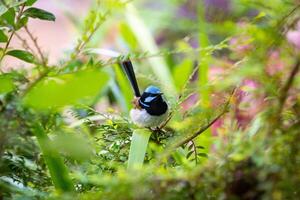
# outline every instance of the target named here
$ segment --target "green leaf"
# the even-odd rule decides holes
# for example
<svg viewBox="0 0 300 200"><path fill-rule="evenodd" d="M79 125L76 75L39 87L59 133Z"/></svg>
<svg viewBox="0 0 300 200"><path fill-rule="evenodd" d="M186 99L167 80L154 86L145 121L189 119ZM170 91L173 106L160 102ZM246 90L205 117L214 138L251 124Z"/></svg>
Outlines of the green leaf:
<svg viewBox="0 0 300 200"><path fill-rule="evenodd" d="M38 8L33 7L28 9L24 12L24 15L32 18L37 18L42 20L55 21L56 18L55 17L52 13L49 12Z"/></svg>
<svg viewBox="0 0 300 200"><path fill-rule="evenodd" d="M179 65L175 67L174 72L174 78L176 86L178 90L182 89L182 88L185 84L191 74L191 73L193 69L193 61L189 59L184 59Z"/></svg>
<svg viewBox="0 0 300 200"><path fill-rule="evenodd" d="M103 89L106 85L110 77L104 72L94 69L93 70L89 69L89 70L82 71L70 74L65 74L51 77L47 77L42 80L32 89L24 96L23 102L27 105L37 109L42 109L59 108L68 105L83 103L87 104L92 102L95 98Z"/></svg>
<svg viewBox="0 0 300 200"><path fill-rule="evenodd" d="M91 157L92 153L92 149L89 145L89 143L87 139L82 136L77 134L78 133L61 133L57 134L53 139L53 144L57 151L61 152L70 157L78 161L85 161L89 159Z"/></svg>
<svg viewBox="0 0 300 200"><path fill-rule="evenodd" d="M3 5L0 5L0 16L4 14L8 9Z"/></svg>
<svg viewBox="0 0 300 200"><path fill-rule="evenodd" d="M132 103L131 102L133 97L132 96L132 91L129 84L128 83L126 77L122 71L119 65L114 67L115 72L116 80L121 91L124 97L126 102L127 110L132 107Z"/></svg>
<svg viewBox="0 0 300 200"><path fill-rule="evenodd" d="M26 6L31 6L38 0L27 0L26 2Z"/></svg>
<svg viewBox="0 0 300 200"><path fill-rule="evenodd" d="M30 53L26 51L22 50L12 50L6 53L6 54L17 58L24 61L29 63L33 63L34 61L34 56Z"/></svg>
<svg viewBox="0 0 300 200"><path fill-rule="evenodd" d="M138 43L135 37L130 28L127 24L123 23L121 23L119 27L120 29L120 33L123 39L125 40L126 44L128 44L129 45L131 49L135 49L138 48Z"/></svg>
<svg viewBox="0 0 300 200"><path fill-rule="evenodd" d="M130 149L128 161L128 169L131 169L141 167L143 164L147 148L149 139L151 135L151 133L149 130L145 129L137 129L133 131L132 139Z"/></svg>
<svg viewBox="0 0 300 200"><path fill-rule="evenodd" d="M18 30L26 25L28 21L28 17L25 17L21 18L15 26L15 30Z"/></svg>
<svg viewBox="0 0 300 200"><path fill-rule="evenodd" d="M129 3L127 5L125 15L127 23L139 44L143 50L143 51L148 52L154 53L159 52L159 49L155 42L154 38L151 33L147 25L140 17L134 5ZM167 96L172 97L176 96L176 88L171 75L170 71L166 62L162 57L154 57L148 59L151 66L153 72L157 77L161 83L161 87L163 88L163 91Z"/></svg>
<svg viewBox="0 0 300 200"><path fill-rule="evenodd" d="M4 75L0 75L0 94L7 93L13 91L15 87L13 81L13 79L9 76L6 74Z"/></svg>
<svg viewBox="0 0 300 200"><path fill-rule="evenodd" d="M15 14L15 10L12 8L9 9L2 15L0 19L2 23L6 24L4 25L9 25L13 27L14 27Z"/></svg>
<svg viewBox="0 0 300 200"><path fill-rule="evenodd" d="M7 38L8 39L4 32L1 30L0 31L0 42L7 42Z"/></svg>
<svg viewBox="0 0 300 200"><path fill-rule="evenodd" d="M42 151L45 162L49 170L51 178L57 191L60 192L71 192L75 190L67 168L64 163L63 158L60 156L52 142L43 128L39 123L36 123L33 128L33 133L34 133L36 137L41 150Z"/></svg>

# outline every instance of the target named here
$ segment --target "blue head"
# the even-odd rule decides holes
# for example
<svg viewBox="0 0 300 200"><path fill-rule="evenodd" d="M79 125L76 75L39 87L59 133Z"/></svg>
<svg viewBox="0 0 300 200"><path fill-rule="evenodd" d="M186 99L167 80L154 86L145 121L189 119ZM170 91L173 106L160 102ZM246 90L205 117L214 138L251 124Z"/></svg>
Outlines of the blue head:
<svg viewBox="0 0 300 200"><path fill-rule="evenodd" d="M167 111L168 107L167 104L162 97L162 93L163 94L158 87L152 86L150 86L146 88L141 97L139 100L139 103L142 108L146 110L149 114L154 115L158 115L158 116L163 114Z"/></svg>
<svg viewBox="0 0 300 200"><path fill-rule="evenodd" d="M147 87L144 92L155 95L162 94L159 88L155 86L150 85L150 86Z"/></svg>

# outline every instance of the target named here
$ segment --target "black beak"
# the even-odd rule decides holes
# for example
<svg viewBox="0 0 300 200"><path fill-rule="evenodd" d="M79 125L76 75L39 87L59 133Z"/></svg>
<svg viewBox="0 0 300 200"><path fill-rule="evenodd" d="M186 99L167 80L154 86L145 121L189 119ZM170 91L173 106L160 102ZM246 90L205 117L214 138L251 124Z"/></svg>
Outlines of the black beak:
<svg viewBox="0 0 300 200"><path fill-rule="evenodd" d="M140 91L138 87L137 81L135 75L132 64L130 60L126 60L121 63L121 65L127 76L130 82L133 89L134 93L136 97L140 97L141 96Z"/></svg>

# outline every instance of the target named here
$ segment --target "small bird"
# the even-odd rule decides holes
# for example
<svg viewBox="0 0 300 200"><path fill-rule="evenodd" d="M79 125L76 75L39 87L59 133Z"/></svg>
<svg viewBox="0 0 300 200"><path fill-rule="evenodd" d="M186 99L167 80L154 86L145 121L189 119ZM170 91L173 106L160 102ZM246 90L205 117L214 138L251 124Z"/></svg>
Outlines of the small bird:
<svg viewBox="0 0 300 200"><path fill-rule="evenodd" d="M122 66L130 82L134 92L135 96L133 102L134 108L130 112L130 116L133 122L137 125L141 127L153 128L157 128L167 119L168 115L168 105L164 99L163 94L158 87L154 86L148 86L145 90L141 96L136 79L132 64L130 60L126 60L121 63Z"/></svg>

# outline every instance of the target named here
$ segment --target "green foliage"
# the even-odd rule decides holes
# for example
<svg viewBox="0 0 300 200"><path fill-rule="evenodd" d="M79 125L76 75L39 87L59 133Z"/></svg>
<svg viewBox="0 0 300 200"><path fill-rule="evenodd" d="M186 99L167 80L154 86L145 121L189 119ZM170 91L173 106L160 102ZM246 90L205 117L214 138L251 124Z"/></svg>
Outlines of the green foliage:
<svg viewBox="0 0 300 200"><path fill-rule="evenodd" d="M77 39L66 55L62 54L58 63L48 63L48 57L40 47L36 38L27 25L33 18L55 22L55 16L47 11L32 6L37 0L0 0L0 198L5 199L297 199L299 195L300 175L299 120L300 116L299 87L299 44L287 37L293 31L298 33L299 5L292 0L282 1L231 1L230 7L216 7L207 1L145 1L146 3L116 0L94 1L86 17L82 20L74 13L68 13L73 19L79 34ZM141 90L151 84L161 86L171 110L169 120L157 130L137 128L128 117L132 104L133 93L126 78L119 65L122 60L130 58L133 62ZM26 62L26 70L20 69L10 70L5 67L6 56ZM96 50L105 46L119 50L113 58L104 59ZM22 45L16 48L14 39ZM29 36L24 38L24 32Z"/></svg>
<svg viewBox="0 0 300 200"><path fill-rule="evenodd" d="M28 17L41 19L42 20L55 21L55 16L51 13L41 9L32 7L24 11L23 15Z"/></svg>
<svg viewBox="0 0 300 200"><path fill-rule="evenodd" d="M26 51L22 50L12 50L10 51L9 51L5 54L8 55L9 55L17 58L27 62L32 63L34 62L34 56L30 53Z"/></svg>
<svg viewBox="0 0 300 200"><path fill-rule="evenodd" d="M145 156L148 144L148 141L150 137L151 133L150 131L142 129L137 129L133 131L132 136L130 149L129 153L128 164L128 168L131 169L137 168L142 166Z"/></svg>
<svg viewBox="0 0 300 200"><path fill-rule="evenodd" d="M7 39L7 37L1 29L0 32L0 42L7 42L8 37Z"/></svg>
<svg viewBox="0 0 300 200"><path fill-rule="evenodd" d="M14 90L15 87L14 84L12 77L8 75L0 75L0 94L4 93L8 93Z"/></svg>
<svg viewBox="0 0 300 200"><path fill-rule="evenodd" d="M84 99L90 102L99 94L104 87L107 82L109 78L107 74L97 69L89 69L81 71L75 73L65 74L54 76L49 76L38 82L32 90L28 91L23 100L26 105L39 109L49 109L58 108L69 105L79 103L84 103Z"/></svg>

